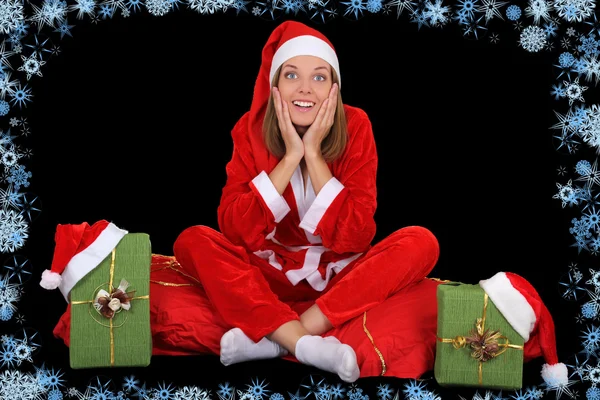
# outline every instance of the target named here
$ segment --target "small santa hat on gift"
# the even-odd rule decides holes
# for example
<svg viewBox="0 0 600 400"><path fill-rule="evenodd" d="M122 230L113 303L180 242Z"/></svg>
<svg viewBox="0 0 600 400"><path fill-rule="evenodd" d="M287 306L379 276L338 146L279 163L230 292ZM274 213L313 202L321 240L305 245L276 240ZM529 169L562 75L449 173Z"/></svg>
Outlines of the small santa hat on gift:
<svg viewBox="0 0 600 400"><path fill-rule="evenodd" d="M79 224L58 224L55 236L55 249L50 270L43 271L40 286L49 290L59 288L67 302L70 291L78 281L95 268L106 258L128 232L105 220L101 220L90 226L87 222Z"/></svg>
<svg viewBox="0 0 600 400"><path fill-rule="evenodd" d="M556 347L555 328L552 316L535 289L531 284L519 275L509 272L499 272L489 279L479 281L480 285L497 308L509 323L524 339L524 360L527 361L543 355L545 362L542 368L541 375L548 387L553 388L568 384L568 371L566 365L558 362L558 357Z"/></svg>

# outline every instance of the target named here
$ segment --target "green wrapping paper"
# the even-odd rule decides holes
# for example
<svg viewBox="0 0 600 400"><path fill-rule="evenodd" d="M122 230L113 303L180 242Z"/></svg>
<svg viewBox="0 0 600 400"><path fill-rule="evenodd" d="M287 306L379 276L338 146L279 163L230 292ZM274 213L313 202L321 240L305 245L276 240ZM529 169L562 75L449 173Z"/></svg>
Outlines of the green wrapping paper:
<svg viewBox="0 0 600 400"><path fill-rule="evenodd" d="M149 366L152 351L152 342L150 326L150 313L149 302L151 251L149 236L143 233L128 233L120 241L114 250L101 263L78 282L71 291L70 366L74 369L104 367ZM107 318L95 308L93 303L100 288L111 294L109 283L112 275L112 288L117 289L123 278L130 284L125 291L130 293L130 310L121 309L111 318Z"/></svg>
<svg viewBox="0 0 600 400"><path fill-rule="evenodd" d="M486 306L486 294L478 284L447 283L437 286L438 319L436 351L434 369L435 380L442 386L463 386L494 389L516 390L522 388L523 358L523 339L511 326L488 297ZM471 355L478 347L473 347L463 339L468 337L473 338L477 332L486 332L489 328L490 333L497 330L501 336L494 341L499 344L507 344L511 346L499 346L495 356L483 362ZM483 330L477 331L477 318L483 319ZM487 350L491 348L488 341Z"/></svg>

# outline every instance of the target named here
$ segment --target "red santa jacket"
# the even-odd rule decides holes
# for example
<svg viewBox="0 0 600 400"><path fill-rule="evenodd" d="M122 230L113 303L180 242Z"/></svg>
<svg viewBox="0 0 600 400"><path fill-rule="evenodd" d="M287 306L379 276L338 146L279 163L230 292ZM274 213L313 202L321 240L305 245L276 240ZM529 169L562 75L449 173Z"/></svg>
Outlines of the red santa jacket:
<svg viewBox="0 0 600 400"><path fill-rule="evenodd" d="M333 175L316 197L309 177L305 190L300 168L295 171L282 197L277 191L268 176L280 160L267 153L265 146L249 134L249 112L240 119L232 131L233 145L233 155L226 167L227 178L218 209L218 221L221 232L235 244L242 245L260 257L268 260L271 265L285 273L290 282L295 285L305 278L316 291L324 290L332 276L340 271L370 248L376 229L374 218L377 202L376 176L378 159L371 123L366 113L359 108L344 105L348 129L348 140L346 148L341 157L328 165Z"/></svg>

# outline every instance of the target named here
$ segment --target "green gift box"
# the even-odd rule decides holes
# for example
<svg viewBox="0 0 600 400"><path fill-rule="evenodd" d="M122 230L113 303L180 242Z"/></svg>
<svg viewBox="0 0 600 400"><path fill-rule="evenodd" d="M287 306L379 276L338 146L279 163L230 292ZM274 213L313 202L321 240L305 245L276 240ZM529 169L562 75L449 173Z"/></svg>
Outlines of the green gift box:
<svg viewBox="0 0 600 400"><path fill-rule="evenodd" d="M435 380L442 386L462 386L495 389L518 389L522 388L523 372L523 350L524 340L507 321L489 298L480 285L451 282L440 284L437 289L438 317L436 351L434 369Z"/></svg>
<svg viewBox="0 0 600 400"><path fill-rule="evenodd" d="M152 342L150 326L149 288L150 284L151 247L149 236L143 233L126 233L109 255L95 268L78 281L70 292L71 316L70 345L69 351L71 369L105 367L149 366L152 350Z"/></svg>

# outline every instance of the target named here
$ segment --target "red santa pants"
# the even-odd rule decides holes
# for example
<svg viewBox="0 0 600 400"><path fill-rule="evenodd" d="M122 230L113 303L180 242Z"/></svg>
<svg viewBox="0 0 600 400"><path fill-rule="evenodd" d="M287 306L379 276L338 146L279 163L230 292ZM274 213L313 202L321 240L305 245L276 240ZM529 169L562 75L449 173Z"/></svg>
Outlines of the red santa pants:
<svg viewBox="0 0 600 400"><path fill-rule="evenodd" d="M201 282L210 301L225 321L233 327L238 327L252 340L256 342L290 320L299 320L299 315L286 302L313 300L331 323L335 327L359 315L384 301L399 290L426 277L434 267L439 256L439 248L437 238L427 228L412 226L400 229L373 246L362 256L348 265L329 281L327 288L321 292L315 291L305 280L294 286L290 283L284 273L270 265L267 261L249 252L243 247L232 244L224 235L208 227L199 225L188 228L181 233L174 243L174 254L183 269Z"/></svg>

